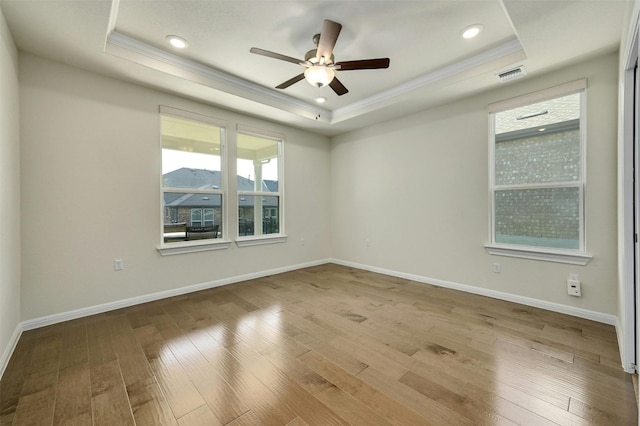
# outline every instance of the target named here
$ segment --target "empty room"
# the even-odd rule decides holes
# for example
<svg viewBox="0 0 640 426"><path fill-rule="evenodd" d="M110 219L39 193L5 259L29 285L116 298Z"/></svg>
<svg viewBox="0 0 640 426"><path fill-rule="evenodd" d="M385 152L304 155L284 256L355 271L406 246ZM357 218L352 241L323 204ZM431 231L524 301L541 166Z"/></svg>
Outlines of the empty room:
<svg viewBox="0 0 640 426"><path fill-rule="evenodd" d="M640 0L335 0L0 0L0 425L637 425L640 300L640 192L639 103Z"/></svg>

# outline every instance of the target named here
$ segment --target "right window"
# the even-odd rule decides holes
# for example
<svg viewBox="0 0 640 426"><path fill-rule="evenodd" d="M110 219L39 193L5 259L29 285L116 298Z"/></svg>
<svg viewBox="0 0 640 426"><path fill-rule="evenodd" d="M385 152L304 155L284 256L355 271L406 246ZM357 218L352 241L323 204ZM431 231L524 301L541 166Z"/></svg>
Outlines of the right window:
<svg viewBox="0 0 640 426"><path fill-rule="evenodd" d="M491 140L491 171L490 182L492 225L491 235L492 245L551 252L556 251L585 253L584 222L584 196L585 182L584 145L584 84L571 84L490 106Z"/></svg>
<svg viewBox="0 0 640 426"><path fill-rule="evenodd" d="M283 234L283 198L281 173L282 169L282 137L278 135L272 135L260 130L255 130L239 126L237 136L237 155L238 219L238 236L250 238Z"/></svg>

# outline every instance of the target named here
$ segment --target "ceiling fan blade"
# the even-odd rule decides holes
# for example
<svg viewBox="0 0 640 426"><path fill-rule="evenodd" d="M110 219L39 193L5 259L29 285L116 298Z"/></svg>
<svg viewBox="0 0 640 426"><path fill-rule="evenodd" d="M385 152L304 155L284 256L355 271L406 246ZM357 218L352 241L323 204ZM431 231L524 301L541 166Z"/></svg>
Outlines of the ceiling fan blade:
<svg viewBox="0 0 640 426"><path fill-rule="evenodd" d="M318 44L317 52L316 56L319 60L323 57L326 59L330 59L335 45L340 32L342 27L342 25L336 22L326 19L324 21L322 30Z"/></svg>
<svg viewBox="0 0 640 426"><path fill-rule="evenodd" d="M304 79L305 78L304 73L302 73L288 80L277 86L275 87L278 89L284 89Z"/></svg>
<svg viewBox="0 0 640 426"><path fill-rule="evenodd" d="M297 64L301 64L305 62L295 58L280 54L268 51L263 49L252 47L249 52L256 54L272 58L289 62Z"/></svg>
<svg viewBox="0 0 640 426"><path fill-rule="evenodd" d="M338 96L341 96L347 93L348 93L348 91L346 87L335 77L334 77L332 81L328 84L334 91Z"/></svg>
<svg viewBox="0 0 640 426"><path fill-rule="evenodd" d="M375 69L388 68L390 63L389 58L379 58L377 59L370 59L338 62L334 65L339 66L338 70L341 71L355 70L368 69Z"/></svg>

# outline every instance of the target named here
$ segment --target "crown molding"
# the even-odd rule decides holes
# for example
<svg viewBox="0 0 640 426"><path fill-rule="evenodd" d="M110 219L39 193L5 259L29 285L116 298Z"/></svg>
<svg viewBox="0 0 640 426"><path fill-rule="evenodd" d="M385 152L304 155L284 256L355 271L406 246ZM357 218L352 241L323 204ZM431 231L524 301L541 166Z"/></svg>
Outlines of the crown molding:
<svg viewBox="0 0 640 426"><path fill-rule="evenodd" d="M119 58L128 60L143 66L199 84L253 101L262 103L300 116L330 124L332 114L329 110L319 107L315 104L308 103L214 68L160 49L114 30L107 35L105 46L105 52Z"/></svg>
<svg viewBox="0 0 640 426"><path fill-rule="evenodd" d="M486 51L455 63L429 72L419 77L332 111L312 103L306 102L201 63L184 58L117 31L116 24L121 0L112 0L111 8L105 41L104 51L112 55L167 74L235 96L321 123L329 125L339 123L380 109L393 103L400 102L404 95L453 77L463 78L489 71L494 71L509 61L516 61L527 57L518 39L513 39Z"/></svg>
<svg viewBox="0 0 640 426"><path fill-rule="evenodd" d="M399 100L402 95L413 92L448 78L464 75L474 71L478 73L494 63L516 54L525 55L517 38L484 52L445 67L440 68L377 94L332 111L320 108L315 104L308 103L200 63L176 55L155 47L129 36L113 30L107 36L105 47L107 53L180 78L256 102L280 109L296 115L331 125L371 112Z"/></svg>
<svg viewBox="0 0 640 426"><path fill-rule="evenodd" d="M445 79L481 69L483 71L486 66L516 54L520 54L525 57L523 49L518 39L513 39L487 51L452 64L427 73L419 77L346 106L333 110L332 123L336 123L371 111L380 108L401 95L412 92Z"/></svg>
<svg viewBox="0 0 640 426"><path fill-rule="evenodd" d="M329 125L340 123L366 114L401 101L403 96L447 79L457 77L461 79L495 70L512 62L527 58L518 39L513 39L486 51L444 67L438 68L409 81L332 111L309 102L304 101L198 62L184 58L117 31L116 23L119 10L120 0L112 0L111 8L105 41L104 51L112 55L187 81L208 87L221 92L318 122Z"/></svg>

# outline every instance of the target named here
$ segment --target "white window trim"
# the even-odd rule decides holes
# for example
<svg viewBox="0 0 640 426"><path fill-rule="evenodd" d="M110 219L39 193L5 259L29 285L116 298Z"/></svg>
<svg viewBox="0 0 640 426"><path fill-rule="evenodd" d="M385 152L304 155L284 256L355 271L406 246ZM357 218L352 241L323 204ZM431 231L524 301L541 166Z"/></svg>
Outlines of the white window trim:
<svg viewBox="0 0 640 426"><path fill-rule="evenodd" d="M285 232L285 209L284 186L284 151L285 139L284 134L241 124L237 124L236 132L244 134L273 140L278 142L278 192L236 191L236 204L240 196L277 196L279 200L278 204L279 212L279 233L248 236L236 236L235 242L238 247L245 247L270 244L282 243L287 241L287 236ZM238 228L238 224L236 220L235 226L237 233Z"/></svg>
<svg viewBox="0 0 640 426"><path fill-rule="evenodd" d="M488 112L492 113L499 112L523 106L528 104L535 103L554 98L568 95L582 91L586 91L587 85L587 79L583 78L578 80L538 91L497 102L488 105Z"/></svg>
<svg viewBox="0 0 640 426"><path fill-rule="evenodd" d="M238 247L244 247L270 244L283 243L287 241L287 235L283 234L268 234L264 235L243 237L238 237L235 242Z"/></svg>
<svg viewBox="0 0 640 426"><path fill-rule="evenodd" d="M489 254L510 257L522 258L526 259L580 265L584 266L592 259L591 255L585 253L546 249L538 250L532 247L526 246L505 245L495 244L486 244L484 247Z"/></svg>
<svg viewBox="0 0 640 426"><path fill-rule="evenodd" d="M157 248L158 251L162 256L175 255L196 252L226 249L230 246L231 242L227 240L219 239L212 239L208 240L202 240L192 241L176 242L168 244L163 244Z"/></svg>
<svg viewBox="0 0 640 426"><path fill-rule="evenodd" d="M490 205L489 230L489 243L484 245L489 254L503 256L542 261L580 265L586 265L593 257L586 252L586 232L584 195L586 188L586 129L587 79L582 79L536 92L494 103L488 106L489 118L489 201ZM495 122L494 117L495 113L554 98L568 95L581 92L581 107L580 126L581 138L580 142L581 180L573 184L579 188L580 217L579 230L580 249L574 250L560 250L542 247L524 246L495 243L495 190L506 189L506 186L495 185ZM545 184L519 185L526 188L549 187L557 187L558 183ZM509 184L508 189L518 186Z"/></svg>
<svg viewBox="0 0 640 426"><path fill-rule="evenodd" d="M156 249L163 256L175 255L196 252L226 249L230 247L231 242L228 238L228 208L226 208L228 201L228 190L227 183L229 178L225 175L228 169L227 165L228 159L226 137L227 122L213 117L162 105L159 108L160 115L172 116L189 120L198 121L213 125L221 129L221 167L222 171L221 176L221 188L212 190L184 189L164 189L160 183L161 204L160 213L160 227L161 243ZM164 229L164 209L162 203L163 192L175 192L204 193L217 195L221 195L222 199L222 238L164 243L162 236ZM160 146L162 149L162 142L160 139Z"/></svg>

